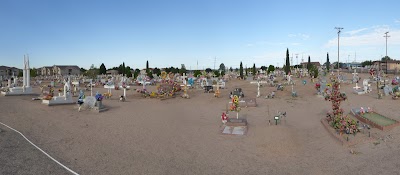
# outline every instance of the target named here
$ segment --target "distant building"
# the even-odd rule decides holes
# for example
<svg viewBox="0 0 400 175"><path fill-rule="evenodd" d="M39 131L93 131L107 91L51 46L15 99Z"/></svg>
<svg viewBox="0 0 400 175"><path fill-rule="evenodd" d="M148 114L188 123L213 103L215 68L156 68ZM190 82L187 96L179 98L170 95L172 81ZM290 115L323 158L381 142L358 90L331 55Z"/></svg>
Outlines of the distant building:
<svg viewBox="0 0 400 175"><path fill-rule="evenodd" d="M361 68L362 66L362 64L358 62L352 62L350 63L343 63L342 68L348 69L351 68L349 69L357 68Z"/></svg>
<svg viewBox="0 0 400 175"><path fill-rule="evenodd" d="M388 71L391 71L400 70L400 61L396 60L388 60L387 62L385 61L374 61L373 63L373 67L378 68L378 69L386 71L386 67Z"/></svg>
<svg viewBox="0 0 400 175"><path fill-rule="evenodd" d="M19 72L22 72L22 69L19 69L14 67L0 66L0 75L3 79L7 79L11 77L12 75L17 76L18 76Z"/></svg>
<svg viewBox="0 0 400 175"><path fill-rule="evenodd" d="M43 76L49 76L58 75L62 76L71 75L79 75L81 74L80 69L78 66L74 65L55 65L53 66L45 66L41 68L40 69L39 67L40 71L37 71Z"/></svg>

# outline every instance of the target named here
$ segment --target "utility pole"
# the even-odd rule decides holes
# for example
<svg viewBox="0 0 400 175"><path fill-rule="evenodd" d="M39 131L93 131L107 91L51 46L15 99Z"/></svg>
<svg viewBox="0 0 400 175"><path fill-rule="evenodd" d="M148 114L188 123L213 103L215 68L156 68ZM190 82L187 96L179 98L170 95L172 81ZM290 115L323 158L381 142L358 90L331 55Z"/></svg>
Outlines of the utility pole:
<svg viewBox="0 0 400 175"><path fill-rule="evenodd" d="M296 65L298 65L298 55L300 54L295 54L296 56Z"/></svg>
<svg viewBox="0 0 400 175"><path fill-rule="evenodd" d="M385 36L384 36L386 39L386 58L385 56L386 60L386 75L388 72L388 61L387 48L387 41L388 37L391 37L389 36L388 35L389 32L385 32Z"/></svg>
<svg viewBox="0 0 400 175"><path fill-rule="evenodd" d="M338 63L337 61L338 73L340 69L339 64L339 39L340 33L343 28L339 27L336 27L334 28L338 30Z"/></svg>

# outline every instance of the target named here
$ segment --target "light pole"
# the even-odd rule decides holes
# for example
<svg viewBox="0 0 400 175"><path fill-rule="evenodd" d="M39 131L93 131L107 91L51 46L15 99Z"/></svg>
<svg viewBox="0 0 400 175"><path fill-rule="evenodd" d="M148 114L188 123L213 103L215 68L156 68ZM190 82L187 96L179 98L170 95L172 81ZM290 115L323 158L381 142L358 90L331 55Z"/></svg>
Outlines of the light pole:
<svg viewBox="0 0 400 175"><path fill-rule="evenodd" d="M386 62L386 75L388 72L388 62L387 47L387 41L388 37L391 37L389 36L388 35L389 32L385 32L385 36L384 36L386 39L386 58L385 56Z"/></svg>
<svg viewBox="0 0 400 175"><path fill-rule="evenodd" d="M339 39L340 33L343 28L339 27L336 27L334 28L338 30L338 63L337 61L338 73L340 69L339 64L340 66L339 61Z"/></svg>

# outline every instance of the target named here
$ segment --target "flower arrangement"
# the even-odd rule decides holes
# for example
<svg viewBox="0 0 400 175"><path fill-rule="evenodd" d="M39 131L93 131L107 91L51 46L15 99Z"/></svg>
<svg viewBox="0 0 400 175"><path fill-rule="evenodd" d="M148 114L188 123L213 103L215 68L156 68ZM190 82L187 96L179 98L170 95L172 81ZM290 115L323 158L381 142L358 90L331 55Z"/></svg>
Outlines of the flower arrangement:
<svg viewBox="0 0 400 175"><path fill-rule="evenodd" d="M230 107L230 111L234 111L239 112L241 109L239 105L239 98L236 94L232 99L232 105Z"/></svg>
<svg viewBox="0 0 400 175"><path fill-rule="evenodd" d="M64 89L60 88L58 90L59 93L63 92L63 90Z"/></svg>
<svg viewBox="0 0 400 175"><path fill-rule="evenodd" d="M98 101L102 101L104 97L102 94L98 93L95 95L96 100Z"/></svg>
<svg viewBox="0 0 400 175"><path fill-rule="evenodd" d="M347 116L343 116L343 112L344 113L342 108L340 108L341 102L346 100L347 98L346 94L339 91L340 82L336 79L332 79L332 91L329 95L328 93L325 97L325 100L328 100L332 102L332 113L328 113L327 116L327 120L331 122L331 126L341 132L351 133L355 133L358 131L356 127L356 121Z"/></svg>

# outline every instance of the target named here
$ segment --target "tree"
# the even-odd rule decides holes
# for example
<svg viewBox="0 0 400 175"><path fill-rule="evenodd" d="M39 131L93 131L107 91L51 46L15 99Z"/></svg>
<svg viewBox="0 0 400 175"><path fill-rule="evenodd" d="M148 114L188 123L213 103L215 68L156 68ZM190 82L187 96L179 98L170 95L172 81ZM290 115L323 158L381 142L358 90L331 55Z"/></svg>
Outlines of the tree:
<svg viewBox="0 0 400 175"><path fill-rule="evenodd" d="M231 66L229 70L231 72L233 72L233 68Z"/></svg>
<svg viewBox="0 0 400 175"><path fill-rule="evenodd" d="M125 64L123 61L122 68L122 72L121 70L122 74L124 74L126 73L126 69Z"/></svg>
<svg viewBox="0 0 400 175"><path fill-rule="evenodd" d="M134 74L134 76L135 80L138 76L140 72L140 70L139 69L135 69Z"/></svg>
<svg viewBox="0 0 400 175"><path fill-rule="evenodd" d="M219 70L216 70L213 72L216 77L219 77L220 75L220 74Z"/></svg>
<svg viewBox="0 0 400 175"><path fill-rule="evenodd" d="M326 66L327 71L331 70L330 69L330 64L329 57L329 53L327 53L327 57Z"/></svg>
<svg viewBox="0 0 400 175"><path fill-rule="evenodd" d="M394 60L392 59L388 56L386 56L382 58L381 61L387 61Z"/></svg>
<svg viewBox="0 0 400 175"><path fill-rule="evenodd" d="M223 76L225 75L225 71L221 71L220 75L221 73L221 76Z"/></svg>
<svg viewBox="0 0 400 175"><path fill-rule="evenodd" d="M99 71L99 73L105 75L106 73L106 68L103 62L100 66Z"/></svg>
<svg viewBox="0 0 400 175"><path fill-rule="evenodd" d="M239 72L239 69L237 68L235 68L235 72Z"/></svg>
<svg viewBox="0 0 400 175"><path fill-rule="evenodd" d="M290 70L289 54L289 52L288 47L287 49L286 56L286 60L285 69L284 69L287 76L289 74Z"/></svg>
<svg viewBox="0 0 400 175"><path fill-rule="evenodd" d="M267 67L265 66L261 66L261 69L264 71L268 70L267 69Z"/></svg>
<svg viewBox="0 0 400 175"><path fill-rule="evenodd" d="M310 55L308 58L307 68L308 72L310 72L311 66L312 65L310 59Z"/></svg>
<svg viewBox="0 0 400 175"><path fill-rule="evenodd" d="M128 65L126 68L126 72L125 73L127 77L132 77L132 74L131 69Z"/></svg>
<svg viewBox="0 0 400 175"><path fill-rule="evenodd" d="M150 71L149 70L149 63L147 59L146 64L146 72Z"/></svg>
<svg viewBox="0 0 400 175"><path fill-rule="evenodd" d="M257 75L257 73L255 64L254 62L252 70L253 76Z"/></svg>
<svg viewBox="0 0 400 175"><path fill-rule="evenodd" d="M241 79L245 78L243 76L243 65L241 61L240 63L240 69L239 67L240 71L239 69L240 77Z"/></svg>
<svg viewBox="0 0 400 175"><path fill-rule="evenodd" d="M17 77L23 77L23 72L21 71L19 71Z"/></svg>
<svg viewBox="0 0 400 175"><path fill-rule="evenodd" d="M272 73L275 69L275 67L273 65L269 65L268 70L267 69L268 75L271 71Z"/></svg>
<svg viewBox="0 0 400 175"><path fill-rule="evenodd" d="M207 68L204 70L208 73L212 72L212 69L211 68Z"/></svg>
<svg viewBox="0 0 400 175"><path fill-rule="evenodd" d="M182 73L187 73L187 71L183 63L181 66L181 70L180 68L179 72L182 76L184 74Z"/></svg>
<svg viewBox="0 0 400 175"><path fill-rule="evenodd" d="M194 73L194 77L197 77L201 75L201 71L199 70L195 70Z"/></svg>
<svg viewBox="0 0 400 175"><path fill-rule="evenodd" d="M36 77L37 75L37 69L36 68L32 68L31 70L30 68L30 77Z"/></svg>
<svg viewBox="0 0 400 175"><path fill-rule="evenodd" d="M153 74L157 74L155 75L159 76L161 75L161 70L159 68L155 67L153 70Z"/></svg>
<svg viewBox="0 0 400 175"><path fill-rule="evenodd" d="M82 68L80 68L80 73L83 74L87 71L86 69Z"/></svg>
<svg viewBox="0 0 400 175"><path fill-rule="evenodd" d="M372 65L372 61L371 60L369 61L365 61L361 63L363 67L367 66L368 65Z"/></svg>
<svg viewBox="0 0 400 175"><path fill-rule="evenodd" d="M310 75L311 74L315 77L313 78L317 78L319 73L318 69L315 65L311 65L310 71Z"/></svg>
<svg viewBox="0 0 400 175"><path fill-rule="evenodd" d="M225 71L225 67L224 63L221 63L218 70L223 71Z"/></svg>
<svg viewBox="0 0 400 175"><path fill-rule="evenodd" d="M245 75L248 76L248 68L245 68Z"/></svg>

